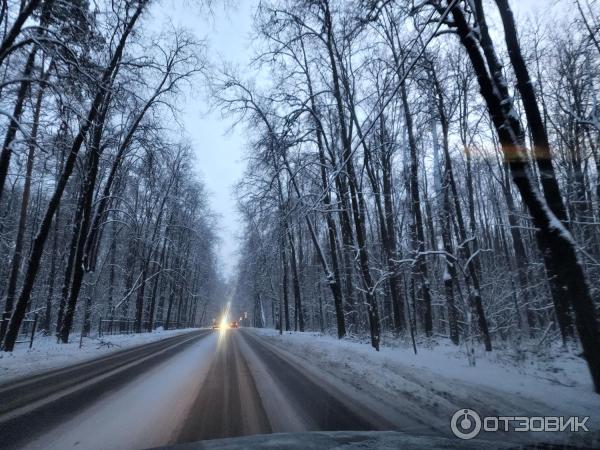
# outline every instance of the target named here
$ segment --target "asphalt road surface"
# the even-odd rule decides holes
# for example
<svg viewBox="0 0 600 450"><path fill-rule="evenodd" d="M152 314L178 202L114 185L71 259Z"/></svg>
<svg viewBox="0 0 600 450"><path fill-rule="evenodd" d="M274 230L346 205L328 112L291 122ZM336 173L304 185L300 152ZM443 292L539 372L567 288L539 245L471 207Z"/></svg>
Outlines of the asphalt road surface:
<svg viewBox="0 0 600 450"><path fill-rule="evenodd" d="M201 330L115 353L92 361L38 375L17 383L0 386L0 448L57 449L142 449L172 444L276 432L392 430L405 428L381 415L381 411L365 397L350 395L344 387L302 364L291 355L274 346L249 330L236 329L224 331Z"/></svg>

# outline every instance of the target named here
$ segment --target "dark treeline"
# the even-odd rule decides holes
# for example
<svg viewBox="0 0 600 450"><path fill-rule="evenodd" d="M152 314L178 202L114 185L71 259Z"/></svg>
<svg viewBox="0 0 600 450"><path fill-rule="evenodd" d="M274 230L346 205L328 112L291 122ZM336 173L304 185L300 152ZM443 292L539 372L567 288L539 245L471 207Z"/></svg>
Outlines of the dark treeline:
<svg viewBox="0 0 600 450"><path fill-rule="evenodd" d="M368 336L377 350L384 335L400 335L414 343L430 337L446 337L457 345L480 345L489 352L502 342L519 347L525 343L579 345L589 365L596 388L600 392L600 338L597 319L600 292L594 280L600 276L600 111L598 100L600 85L600 4L592 0L559 3L560 19L517 22L507 0L432 0L421 2L390 0L261 1L255 20L256 64L264 75L255 82L225 72L215 90L221 108L244 121L252 137L247 173L237 190L245 229L236 296L252 312L255 326L274 326L284 330L317 330Z"/></svg>
<svg viewBox="0 0 600 450"><path fill-rule="evenodd" d="M203 185L194 174L192 152L186 143L168 138L179 134L168 127L174 123L179 90L204 70L203 44L195 41L184 31L176 29L153 33L143 20L153 2L146 0L91 1L87 0L9 0L0 3L0 139L2 147L0 155L0 290L2 297L1 348L11 352L24 322L37 313L41 329L67 343L74 329L87 333L101 319L130 319L137 333L157 327L188 326L199 323L209 301L221 286L216 268L214 222Z"/></svg>

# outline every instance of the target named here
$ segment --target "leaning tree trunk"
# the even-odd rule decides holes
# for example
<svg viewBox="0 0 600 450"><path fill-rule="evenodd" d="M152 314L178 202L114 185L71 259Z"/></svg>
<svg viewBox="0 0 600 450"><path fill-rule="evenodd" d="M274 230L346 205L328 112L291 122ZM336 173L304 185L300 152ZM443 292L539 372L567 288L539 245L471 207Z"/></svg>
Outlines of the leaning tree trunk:
<svg viewBox="0 0 600 450"><path fill-rule="evenodd" d="M504 28L505 39L511 63L513 67L517 81L516 86L520 94L533 142L533 158L539 171L541 184L545 198L552 212L567 226L567 218L566 211L552 162L552 154L546 130L538 104L535 92L519 45L514 17L506 0L496 0ZM563 289L551 281L551 289L554 293L556 313L563 339L567 338L572 336L571 320L568 309L568 299L563 293ZM549 274L550 280L557 269L549 259L546 265L550 267Z"/></svg>
<svg viewBox="0 0 600 450"><path fill-rule="evenodd" d="M12 50L16 40L21 31L23 26L28 19L38 7L41 3L41 0L31 0L25 4L21 2L22 7L21 8L18 15L13 23L12 27L7 32L4 37L4 39L0 45L0 65L4 63L4 61ZM46 0L47 7L50 8L54 0Z"/></svg>
<svg viewBox="0 0 600 450"><path fill-rule="evenodd" d="M511 62L518 78L517 88L523 90L524 104L528 111L526 112L532 133L537 133L533 143L537 148L534 153L536 164L540 172L544 197L554 215L567 227L566 218L566 212L552 164L550 149L541 119L537 120L535 110L537 103L533 90L521 86L530 83L526 80L528 74L519 49L514 47L515 37L507 36ZM507 125L511 128L520 147L524 146L525 135L514 109L513 104L503 72L503 68L499 61L494 48L493 42L489 33L481 0L476 0L474 4L478 25L481 35L481 48L489 69L490 79L501 98L505 99L501 105L502 111L507 120ZM543 238L537 232L536 239L542 253L553 302L560 331L564 341L572 335L572 326L569 311L570 298L558 281L559 262L553 260ZM507 21L506 12L501 11L504 15L503 22ZM510 26L507 22L507 31L511 34ZM507 3L502 9L506 9Z"/></svg>
<svg viewBox="0 0 600 450"><path fill-rule="evenodd" d="M31 76L34 67L35 59L39 46L35 39L43 37L46 33L46 28L50 19L50 15L54 0L46 0L42 8L39 26L36 29L34 36L34 43L28 57L21 75L21 80L17 94L11 119L6 134L3 146L2 152L0 152L0 201L2 196L4 186L8 172L9 165L12 152L12 146L19 126L24 104L32 83ZM30 0L27 4L21 3L21 9L12 27L5 36L4 40L0 46L0 65L4 61L21 30L22 26L40 4L40 0ZM40 88L43 91L48 77L44 75Z"/></svg>
<svg viewBox="0 0 600 450"><path fill-rule="evenodd" d="M510 168L513 180L532 217L534 225L539 228L541 238L545 246L541 251L547 250L557 269L557 281L571 299L575 311L576 325L582 345L584 356L588 364L596 392L600 394L600 338L595 309L582 265L578 258L576 246L571 234L561 223L557 216L552 211L530 178L527 159L519 141L519 137L505 113L502 105L510 99L500 96L494 82L490 77L483 57L472 29L467 22L462 9L455 5L451 10L460 40L466 50L477 77L481 92L499 137L505 159Z"/></svg>

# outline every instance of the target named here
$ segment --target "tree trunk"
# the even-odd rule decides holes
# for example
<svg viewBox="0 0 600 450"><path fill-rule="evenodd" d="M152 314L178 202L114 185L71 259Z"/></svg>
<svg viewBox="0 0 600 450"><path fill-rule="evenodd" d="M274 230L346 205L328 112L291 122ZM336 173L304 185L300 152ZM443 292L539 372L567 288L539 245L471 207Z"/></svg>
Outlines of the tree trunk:
<svg viewBox="0 0 600 450"><path fill-rule="evenodd" d="M75 219L79 228L76 241L76 248L74 253L72 281L69 293L69 298L61 327L60 336L63 343L67 343L73 322L74 314L85 272L83 264L84 247L90 224L94 190L96 182L99 165L101 149L101 141L104 125L110 102L110 95L108 95L104 102L100 116L95 124L92 138L92 142L89 150L86 173L80 202Z"/></svg>
<svg viewBox="0 0 600 450"><path fill-rule="evenodd" d="M13 256L10 265L7 285L4 302L5 306L4 315L4 319L0 323L0 341L1 343L6 332L8 320L12 312L21 262L23 250L24 237L27 226L27 216L30 196L32 175L40 116L44 90L43 85L39 90L34 108L33 121L27 157L26 170L22 196L21 206L14 247Z"/></svg>
<svg viewBox="0 0 600 450"><path fill-rule="evenodd" d="M535 147L534 158L540 172L544 197L554 215L565 224L566 218L566 213L551 161L551 154L544 128L540 118L542 129L536 118L533 102L537 105L533 91L519 85L530 83L525 79L526 67L519 52L514 46L516 36L507 36L511 61L515 60L516 66L512 66L518 79L517 88L522 90L527 102L527 117L533 119L529 126L535 128L536 136L534 142ZM474 4L478 24L481 34L481 46L485 60L489 68L490 80L500 96L504 100L500 106L506 121L506 125L510 127L520 148L524 147L525 137L517 115L505 80L503 76L503 69L497 57L492 40L489 33L481 0L476 0ZM568 311L570 300L565 291L558 281L558 273L560 269L549 255L549 251L543 237L537 236L537 240L543 255L547 277L549 281L558 324L564 340L573 335L571 321ZM507 18L507 11L500 11L504 14L503 23ZM529 163L522 170L530 171ZM510 25L508 24L508 34L510 35ZM506 10L507 4L502 9Z"/></svg>
<svg viewBox="0 0 600 450"><path fill-rule="evenodd" d="M5 35L4 39L0 45L0 65L4 63L4 61L13 48L16 39L20 33L24 24L37 8L40 4L42 0L31 0L25 4L22 1L22 6L12 26ZM53 2L53 0L46 0L46 5L50 6Z"/></svg>
<svg viewBox="0 0 600 450"><path fill-rule="evenodd" d="M481 92L499 137L503 150L505 159L509 165L513 179L532 217L534 225L540 229L540 236L545 246L542 251L548 249L550 258L556 263L558 285L563 287L567 296L571 299L575 312L576 324L585 357L589 367L596 392L600 393L600 336L594 307L585 275L577 254L575 243L571 235L552 211L529 178L526 160L518 135L512 127L501 105L509 99L500 97L494 83L490 78L472 29L468 24L460 7L454 6L452 12L460 39L467 52L477 77Z"/></svg>
<svg viewBox="0 0 600 450"><path fill-rule="evenodd" d="M299 327L300 332L304 332L304 320L302 308L302 300L301 296L299 275L298 270L296 256L296 251L293 237L291 232L288 227L288 231L287 233L291 251L290 258L292 273L292 281L295 304L295 322ZM294 331L298 331L296 326Z"/></svg>
<svg viewBox="0 0 600 450"><path fill-rule="evenodd" d="M414 224L416 236L416 247L412 249L415 253L415 261L414 265L417 270L417 274L421 281L420 286L421 293L423 300L423 310L424 328L426 336L432 336L433 330L432 306L427 264L423 255L425 248L425 241L419 191L418 172L417 146L414 135L412 115L409 108L405 85L401 85L401 94L409 146L410 156L410 183L411 209L414 219Z"/></svg>
<svg viewBox="0 0 600 450"><path fill-rule="evenodd" d="M4 186L7 178L10 161L13 150L12 146L20 125L20 121L26 99L28 95L31 83L30 79L33 72L36 53L37 53L37 45L30 52L21 75L22 80L20 84L14 106L10 123L7 129L2 150L0 153L0 199L1 201Z"/></svg>
<svg viewBox="0 0 600 450"><path fill-rule="evenodd" d="M288 258L286 246L285 232L284 230L288 226L284 226L281 230L282 235L281 239L280 248L281 248L280 252L282 268L282 284L283 306L283 312L285 319L285 327L286 331L290 331L289 308L288 283ZM283 214L285 215L285 211Z"/></svg>
<svg viewBox="0 0 600 450"><path fill-rule="evenodd" d="M338 119L340 126L340 137L342 142L344 163L348 178L358 248L359 264L364 285L371 338L371 344L378 352L380 344L380 328L378 306L375 294L375 287L371 276L368 251L366 247L366 236L364 216L365 206L364 198L358 184L353 162L352 145L349 136L346 121L340 83L334 49L333 27L328 2L325 2L325 30L327 34L326 43L332 71L333 93L336 100Z"/></svg>

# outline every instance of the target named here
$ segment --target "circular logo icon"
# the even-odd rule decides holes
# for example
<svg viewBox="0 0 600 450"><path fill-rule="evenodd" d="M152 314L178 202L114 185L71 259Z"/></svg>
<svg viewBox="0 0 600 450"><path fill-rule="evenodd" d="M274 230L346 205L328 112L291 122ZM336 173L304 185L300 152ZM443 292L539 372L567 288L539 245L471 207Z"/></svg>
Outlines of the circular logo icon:
<svg viewBox="0 0 600 450"><path fill-rule="evenodd" d="M472 439L478 435L481 430L481 419L478 413L471 409L460 409L454 413L451 419L451 430L456 437L466 440Z"/></svg>

